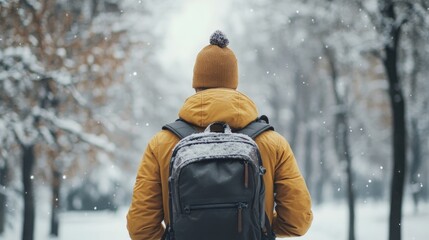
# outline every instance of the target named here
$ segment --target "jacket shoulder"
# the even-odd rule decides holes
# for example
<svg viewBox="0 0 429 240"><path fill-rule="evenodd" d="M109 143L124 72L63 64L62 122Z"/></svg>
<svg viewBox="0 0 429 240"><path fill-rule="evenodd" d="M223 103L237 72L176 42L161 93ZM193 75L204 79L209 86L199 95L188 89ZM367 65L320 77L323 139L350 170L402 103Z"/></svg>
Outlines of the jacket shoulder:
<svg viewBox="0 0 429 240"><path fill-rule="evenodd" d="M159 148L162 149L166 147L175 146L178 142L180 139L174 134L167 130L162 130L158 132L150 139L148 146L149 145L150 148L155 149Z"/></svg>
<svg viewBox="0 0 429 240"><path fill-rule="evenodd" d="M275 131L266 131L256 138L255 140L258 144L270 146L272 148L277 150L284 149L289 149L290 147L289 142L282 135Z"/></svg>

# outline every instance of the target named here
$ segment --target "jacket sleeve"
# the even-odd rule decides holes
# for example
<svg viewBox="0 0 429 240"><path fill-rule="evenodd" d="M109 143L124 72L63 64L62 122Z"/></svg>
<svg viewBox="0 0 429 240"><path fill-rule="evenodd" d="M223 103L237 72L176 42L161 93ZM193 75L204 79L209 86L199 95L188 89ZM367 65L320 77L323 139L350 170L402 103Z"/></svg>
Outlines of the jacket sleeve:
<svg viewBox="0 0 429 240"><path fill-rule="evenodd" d="M156 135L150 142L147 147L139 167L133 192L132 201L127 216L127 226L129 234L132 240L160 240L164 232L164 228L161 223L163 219L162 192L159 165L155 155L157 148Z"/></svg>
<svg viewBox="0 0 429 240"><path fill-rule="evenodd" d="M283 137L279 137L279 144L277 148L277 162L274 175L275 209L273 221L273 229L278 237L297 236L301 236L305 234L310 227L313 217L311 209L311 199L305 182L300 172L296 161L292 151L288 143Z"/></svg>

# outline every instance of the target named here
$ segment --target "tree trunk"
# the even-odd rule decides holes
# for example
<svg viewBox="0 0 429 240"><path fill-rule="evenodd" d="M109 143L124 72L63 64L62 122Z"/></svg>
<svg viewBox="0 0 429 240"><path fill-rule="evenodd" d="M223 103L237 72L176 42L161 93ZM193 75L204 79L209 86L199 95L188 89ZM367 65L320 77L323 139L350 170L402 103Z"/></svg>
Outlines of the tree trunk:
<svg viewBox="0 0 429 240"><path fill-rule="evenodd" d="M343 121L342 134L343 135L342 139L344 146L344 152L346 163L347 188L347 194L349 210L349 234L348 239L350 240L354 240L355 238L355 199L353 187L352 159L351 154L348 137L348 120L346 115L342 116Z"/></svg>
<svg viewBox="0 0 429 240"><path fill-rule="evenodd" d="M397 55L401 29L401 25L396 24L396 19L393 2L390 0L385 0L381 10L384 17L392 21L392 25L389 29L389 38L391 42L384 44L385 57L383 63L386 71L389 84L389 95L391 104L393 120L393 170L391 190L391 199L389 225L389 240L401 240L401 232L402 208L406 163L406 131L405 108L405 100L403 96L402 88L399 77L397 66Z"/></svg>
<svg viewBox="0 0 429 240"><path fill-rule="evenodd" d="M411 149L412 147L412 157L410 173L410 181L412 189L412 197L413 199L415 212L419 211L418 210L419 196L420 198L421 189L420 185L421 183L420 178L419 171L421 164L421 155L420 138L420 134L418 130L418 123L416 118L411 119L411 129L412 133L411 138L412 144Z"/></svg>
<svg viewBox="0 0 429 240"><path fill-rule="evenodd" d="M334 53L328 49L324 49L331 68L331 75L333 89L337 107L339 107L335 122L335 130L334 132L336 152L340 161L346 161L347 193L348 204L349 210L349 225L348 240L355 240L355 211L353 183L352 164L352 160L350 147L348 137L348 122L347 111L348 111L345 107L345 101L344 96L340 96L340 95L337 89L338 73L336 66Z"/></svg>
<svg viewBox="0 0 429 240"><path fill-rule="evenodd" d="M4 233L5 228L6 214L6 206L7 196L5 191L1 190L0 191L0 235ZM5 188L6 188L7 184L8 167L6 159L5 158L5 163L3 167L0 168L0 187Z"/></svg>
<svg viewBox="0 0 429 240"><path fill-rule="evenodd" d="M325 143L324 143L326 138L324 135L324 133L320 133L318 137L318 142L319 146L318 149L319 155L318 153L319 158L319 162L318 166L320 167L319 172L319 176L315 184L316 184L314 191L315 191L315 203L319 205L323 203L324 184L325 184L327 176L329 176L329 174L326 168L326 160L325 147Z"/></svg>
<svg viewBox="0 0 429 240"><path fill-rule="evenodd" d="M59 235L59 217L60 197L61 176L61 174L59 171L53 170L53 174L52 185L51 184L52 190L52 200L51 204L52 209L51 210L51 226L50 235L53 236L58 237Z"/></svg>
<svg viewBox="0 0 429 240"><path fill-rule="evenodd" d="M26 146L21 144L23 153L22 162L22 176L24 191L24 210L23 229L22 240L33 240L34 236L35 209L34 208L34 197L32 181L32 172L35 160L34 149L34 145L30 145Z"/></svg>
<svg viewBox="0 0 429 240"><path fill-rule="evenodd" d="M394 163L392 180L391 193L390 219L389 238L391 240L401 240L401 230L402 208L403 195L404 187L406 154L405 149L406 139L404 98L401 90L398 86L398 82L396 70L387 70L394 73L389 73L390 91L390 99L392 107L393 119L393 159ZM386 66L386 67L391 66L390 60Z"/></svg>
<svg viewBox="0 0 429 240"><path fill-rule="evenodd" d="M313 183L312 178L313 173L312 148L313 150L312 142L313 144L312 137L312 130L308 128L311 127L307 124L304 149L305 149L305 158L304 156L305 162L305 177L308 189L309 189L310 193L313 193Z"/></svg>
<svg viewBox="0 0 429 240"><path fill-rule="evenodd" d="M411 117L411 150L412 154L410 174L410 182L412 190L411 192L413 200L415 213L419 212L418 211L418 206L419 200L421 193L421 173L419 173L422 161L421 156L421 134L419 131L419 122L418 117L415 113L417 109L413 111L414 113ZM410 86L411 96L410 100L412 105L415 109L418 105L417 102L418 74L421 70L421 62L425 61L419 57L419 50L417 40L413 38L413 46L412 57L414 61L413 69L411 73L411 82ZM416 36L418 35L417 27L413 27L412 34Z"/></svg>
<svg viewBox="0 0 429 240"><path fill-rule="evenodd" d="M271 94L269 98L268 97L270 105L270 106L272 110L272 114L270 117L270 122L272 122L273 126L276 126L276 131L283 135L284 134L283 129L283 125L281 121L280 116L282 105L281 95L283 94L279 92L279 87L273 80L269 85Z"/></svg>
<svg viewBox="0 0 429 240"><path fill-rule="evenodd" d="M349 218L349 223L348 240L355 240L355 199L353 187L353 183L352 162L351 152L348 137L348 121L346 113L339 113L336 118L336 134L339 139L336 145L337 149L337 155L341 161L346 161L346 177L347 191L347 195Z"/></svg>
<svg viewBox="0 0 429 240"><path fill-rule="evenodd" d="M293 105L293 119L292 119L290 128L291 130L291 134L289 139L289 143L292 148L296 147L298 131L299 127L299 123L301 119L300 114L300 106L302 106L300 103L300 99L302 91L302 78L301 78L299 73L295 73L294 81L295 85L295 94L296 92L295 98L295 102Z"/></svg>
<svg viewBox="0 0 429 240"><path fill-rule="evenodd" d="M328 171L326 167L326 152L325 150L326 146L325 144L326 136L325 132L327 131L323 128L320 128L317 135L318 149L318 164L319 168L317 181L315 183L315 196L314 194L315 203L319 205L323 203L324 185L329 175ZM323 92L319 90L318 108L322 110L325 106L325 93L321 93ZM322 89L324 86L322 82L321 82L319 87ZM323 119L319 121L321 123Z"/></svg>

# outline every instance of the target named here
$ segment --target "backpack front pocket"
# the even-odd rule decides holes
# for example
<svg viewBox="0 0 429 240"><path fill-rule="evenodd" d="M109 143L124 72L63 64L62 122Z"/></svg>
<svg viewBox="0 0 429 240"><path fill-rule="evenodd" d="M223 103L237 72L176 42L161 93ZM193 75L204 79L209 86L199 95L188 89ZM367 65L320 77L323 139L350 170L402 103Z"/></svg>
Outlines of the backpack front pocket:
<svg viewBox="0 0 429 240"><path fill-rule="evenodd" d="M177 239L229 239L233 236L236 236L232 239L241 239L241 234L243 231L243 215L248 208L248 204L244 202L236 202L234 203L197 204L193 204L185 205L179 218L175 228L175 235Z"/></svg>

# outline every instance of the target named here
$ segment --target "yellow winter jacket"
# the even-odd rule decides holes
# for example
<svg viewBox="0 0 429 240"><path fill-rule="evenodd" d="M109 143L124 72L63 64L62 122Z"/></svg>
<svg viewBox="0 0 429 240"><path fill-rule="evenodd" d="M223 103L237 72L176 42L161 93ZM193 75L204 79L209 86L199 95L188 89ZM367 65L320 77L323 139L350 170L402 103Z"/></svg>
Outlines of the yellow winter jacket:
<svg viewBox="0 0 429 240"><path fill-rule="evenodd" d="M255 139L260 150L263 164L267 171L264 177L264 181L266 192L265 209L275 232L278 237L297 236L305 234L311 224L313 217L311 209L311 199L304 180L299 170L292 151L287 141L280 135L274 131L266 131ZM173 148L180 139L167 130L162 130L153 137L149 143L141 161L138 171L131 204L127 217L127 227L132 240L160 240L164 230L163 221L168 224L169 220L168 191L169 163ZM227 122L232 128L242 128L258 117L258 113L255 104L245 95L235 90L218 88L201 91L188 98L179 113L179 117L190 123L203 128L215 121Z"/></svg>

